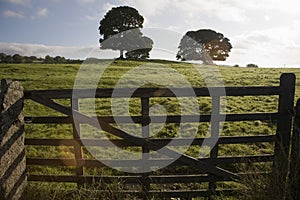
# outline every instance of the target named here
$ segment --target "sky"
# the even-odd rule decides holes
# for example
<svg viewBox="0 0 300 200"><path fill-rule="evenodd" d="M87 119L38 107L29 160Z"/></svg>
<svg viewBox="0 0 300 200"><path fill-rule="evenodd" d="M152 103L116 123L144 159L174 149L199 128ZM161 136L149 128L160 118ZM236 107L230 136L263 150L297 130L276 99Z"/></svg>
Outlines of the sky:
<svg viewBox="0 0 300 200"><path fill-rule="evenodd" d="M112 7L126 5L136 8L145 19L142 31L144 35L153 39L154 47L151 53L151 58L168 59L174 60L181 37L188 31L203 29L211 29L221 33L230 40L233 47L226 61L217 63L224 65L237 65L244 66L250 63L256 64L260 67L300 67L300 1L294 0L178 0L75 0L0 0L0 52L9 54L32 55L43 57L47 55L56 56L64 56L68 58L77 58L84 59L92 55L99 57L111 55L99 50L99 22Z"/></svg>

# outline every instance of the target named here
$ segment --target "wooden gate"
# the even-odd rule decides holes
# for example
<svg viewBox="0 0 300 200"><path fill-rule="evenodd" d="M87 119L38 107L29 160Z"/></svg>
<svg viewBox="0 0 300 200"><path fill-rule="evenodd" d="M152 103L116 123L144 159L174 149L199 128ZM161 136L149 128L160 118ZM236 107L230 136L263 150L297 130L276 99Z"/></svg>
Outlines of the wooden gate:
<svg viewBox="0 0 300 200"><path fill-rule="evenodd" d="M177 160L169 166L156 172L142 174L118 173L118 175L112 176L100 174L86 175L84 169L106 167L101 161L84 157L85 146L94 146L111 147L111 143L107 143L108 139L81 139L80 134L80 125L86 124L96 127L100 124L101 128L115 138L110 140L113 144L123 148L132 147L140 147L144 153L154 151L166 145L172 140L175 147L187 145L190 139L172 138L148 138L149 131L146 127L142 129L144 138L138 137L117 128L115 119L119 117L125 123L132 119L135 123L145 127L150 123L149 109L151 105L150 101L154 98L179 98L171 91L175 91L183 97L187 96L185 88L175 88L171 90L167 88L139 88L132 94L127 94L125 89L117 89L118 98L139 98L141 105L141 112L139 116L88 116L78 111L80 100L87 98L112 98L113 89L97 89L94 96L90 96L90 90L81 90L76 92L77 96L72 96L73 90L44 90L24 91L25 99L31 100L61 113L63 116L25 116L25 123L30 124L73 124L73 139L26 139L25 144L29 146L74 146L74 158L37 158L27 157L27 166L73 166L76 170L75 175L51 175L29 174L28 181L63 182L74 182L80 185L84 183L91 183L99 181L110 183L116 178L126 184L141 184L141 190L131 187L124 192L139 195L156 195L161 198L166 197L212 197L216 195L228 195L235 192L235 188L218 188L218 183L232 181L238 182L245 173L238 171L231 166L236 163L259 162L274 162L274 172L278 171L282 173L280 177L283 188L287 174L291 130L292 122L295 84L295 74L283 74L280 79L280 85L264 87L225 87L226 97L267 96L279 96L278 112L229 114L220 113L220 100L224 97L217 95L210 96L210 91L224 90L224 88L193 88L197 98L210 97L212 102L212 109L211 114L201 115L200 120L196 122L192 116L184 122L188 123L209 122L213 128L211 135L220 137L208 157L203 158L195 157L185 154L181 155L173 148L165 148L164 153L167 159L148 159L154 166L171 158L178 156ZM256 121L277 121L277 132L272 134L249 136L220 136L219 127L221 122ZM219 156L219 145L234 144L255 144L258 143L274 143L274 154L239 156ZM181 123L181 115L167 115L165 123ZM176 184L188 184L207 183L199 188L184 188L176 189ZM126 163L133 163L126 160L111 160L110 163L115 166L121 165L126 167ZM205 138L198 137L192 140L191 146L201 146ZM151 123L161 123L165 116L151 116ZM135 160L136 165L140 166L145 162L145 158ZM68 100L70 104L64 105L57 102L62 99ZM186 172L171 171L175 169L187 169ZM215 120L211 121L212 116Z"/></svg>

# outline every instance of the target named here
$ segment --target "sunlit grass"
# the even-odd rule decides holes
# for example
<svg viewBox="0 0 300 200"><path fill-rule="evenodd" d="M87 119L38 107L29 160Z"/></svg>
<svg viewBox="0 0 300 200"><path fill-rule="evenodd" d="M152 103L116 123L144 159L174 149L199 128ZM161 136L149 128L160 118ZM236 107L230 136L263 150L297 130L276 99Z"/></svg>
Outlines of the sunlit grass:
<svg viewBox="0 0 300 200"><path fill-rule="evenodd" d="M90 78L90 80L77 82L76 87L88 88L95 85L93 81L97 80L97 88L114 88L120 79L124 78L124 74L140 66L146 66L151 69L151 74L141 71L128 77L119 87L135 87L141 83L146 76L149 83L142 84L143 87L154 87L159 85L150 83L158 78L165 79L174 79L171 85L177 86L183 83L167 70L161 72L159 66L165 66L172 69L172 73L178 72L193 87L206 87L204 79L208 79L219 86L223 82L225 86L279 86L279 78L282 73L295 73L297 78L296 89L296 99L300 97L300 69L264 68L257 68L217 67L222 77L222 81L213 81L217 79L208 66L198 66L198 71L192 64L163 61L144 62L136 61L124 61L118 60L111 63L105 62L95 65L91 64L89 68L76 64L0 64L0 78L9 78L20 81L25 90L70 89L74 87L75 78L79 69L87 73L80 74L79 78ZM258 97L226 97L226 106L222 112L227 113L276 112L278 105L278 96L260 96ZM275 134L275 127L273 122L263 121L256 121L252 122L227 122L223 124L223 130L219 133L223 136L233 136L266 135ZM73 138L73 125L63 125L27 124L25 128L26 138ZM223 156L252 155L273 153L273 144L264 143L260 144L238 145L219 145L219 155ZM26 146L27 157L60 158L74 158L74 147L69 147ZM111 99L83 99L79 101L81 112L89 114L93 113L94 108L89 102L95 102L96 114L100 116L112 116ZM25 116L62 116L64 115L29 100L25 100ZM162 105L169 115L181 114L180 107L176 98L152 98L149 105ZM75 174L75 167L44 167L30 166L27 173L42 174ZM125 110L121 101L115 109L121 115L139 116L141 112L141 103L139 99L129 99L129 111ZM153 136L159 138L175 137L179 124L172 123L163 125L159 132ZM211 97L197 98L201 114L211 114ZM102 138L107 135L99 133L94 129L88 126L82 125L82 131L86 131L86 136L92 138ZM49 199L57 198L62 199L66 197L64 193L58 194L52 191L53 187L43 184L40 189L48 191ZM86 168L85 172L89 174L115 174L119 172L108 169ZM200 123L195 137L204 137L208 135L209 129L209 123ZM199 156L201 149L197 146L191 146L186 153L191 156L195 157ZM61 184L59 188L77 189L75 184ZM136 126L128 125L126 129L130 132L141 129L140 125ZM54 100L66 106L70 106L70 100ZM28 187L31 194L37 184L32 182ZM172 172L187 172L191 169L179 168ZM140 148L128 148L128 151L142 152ZM91 154L84 150L84 158L92 158ZM129 158L130 154L124 153L117 156L124 158ZM105 149L98 149L98 155L104 154ZM32 199L38 199L38 194L32 194ZM103 72L101 79L95 72ZM187 124L186 131L190 129ZM182 188L187 187L181 184ZM192 114L192 109L188 109Z"/></svg>

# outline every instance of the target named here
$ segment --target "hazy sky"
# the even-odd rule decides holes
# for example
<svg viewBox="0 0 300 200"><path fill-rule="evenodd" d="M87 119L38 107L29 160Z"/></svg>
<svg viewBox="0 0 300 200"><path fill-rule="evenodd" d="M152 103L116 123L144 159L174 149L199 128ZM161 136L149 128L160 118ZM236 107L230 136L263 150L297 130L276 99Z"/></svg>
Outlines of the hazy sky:
<svg viewBox="0 0 300 200"><path fill-rule="evenodd" d="M228 59L221 64L235 64L244 65L252 63L267 67L300 67L300 1L293 0L164 0L69 0L0 0L0 52L13 54L18 53L22 55L34 55L42 57L48 54L53 56L60 55L70 58L84 58L88 56L90 51L99 46L99 39L98 26L105 13L114 6L126 5L135 7L145 19L143 33L154 40L154 50L151 58L159 58L174 59L179 41L183 34L190 30L207 29L212 29L222 33L231 41L233 48Z"/></svg>

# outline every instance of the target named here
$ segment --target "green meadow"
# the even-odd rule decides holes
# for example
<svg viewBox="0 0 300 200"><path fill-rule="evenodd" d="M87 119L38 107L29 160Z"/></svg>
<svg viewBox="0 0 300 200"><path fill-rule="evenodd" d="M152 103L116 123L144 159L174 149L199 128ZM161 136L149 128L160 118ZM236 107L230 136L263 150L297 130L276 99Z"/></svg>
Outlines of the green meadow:
<svg viewBox="0 0 300 200"><path fill-rule="evenodd" d="M0 78L7 78L20 81L25 89L26 90L68 89L73 88L75 78L82 64L6 64L0 63ZM194 69L194 65L182 62L162 61L164 60L144 61L117 60L113 62L104 61L94 65L95 69L102 66L106 67L106 71L101 78L102 81L99 83L99 87L111 88L114 87L120 77L129 70L139 66L150 65L155 69L156 66L165 66L173 68L185 76L192 86L197 87L204 86L202 76ZM243 67L217 66L222 78L225 86L261 86L278 85L280 75L283 73L294 73L299 81L299 77L300 69L298 68L249 68ZM211 67L211 66L200 65L203 69ZM299 87L296 87L296 93L299 97ZM297 86L299 86L300 84L297 80ZM160 75L163 77L164 73Z"/></svg>
<svg viewBox="0 0 300 200"><path fill-rule="evenodd" d="M279 85L281 73L293 73L297 76L295 100L300 98L300 68L253 68L222 66L194 65L187 63L157 60L139 61L117 60L112 62L104 61L98 63L74 64L0 64L0 79L7 78L20 81L25 90L38 90L84 88L95 87L95 80L98 88L135 87L161 87L165 82L169 86L197 87L214 86L275 86ZM226 103L222 113L245 113L276 112L278 105L278 96L255 96L253 97L233 97L223 98ZM225 122L220 136L270 135L275 133L276 127L274 123L266 121L250 121L246 122ZM26 138L72 138L72 125L36 124L26 124L25 128ZM45 183L41 184L32 182L28 187L28 199L64 199L75 194L52 192L62 188L69 189L76 188L75 184L52 185ZM263 144L231 145L219 145L219 156L268 154L273 152L273 144ZM41 158L74 158L74 147L61 147L27 146L26 153L28 157ZM150 100L150 105L160 105L164 107L164 112L170 115L181 114L180 106L177 98L154 98ZM56 116L61 114L29 100L25 100L25 116ZM45 167L29 166L28 173L39 174L74 174L74 168L68 167ZM122 114L127 113L133 116L140 115L141 109L139 100L133 98L129 100L129 110L124 110L120 101L115 111ZM110 99L96 99L95 105L97 116L108 116L112 114ZM154 135L158 138L175 137L179 124L171 123L163 126ZM210 114L212 109L211 98L205 97L197 100L201 114ZM110 174L119 173L113 170L92 168L84 170L86 174ZM209 129L209 123L200 123L195 137L206 137ZM90 105L91 99L79 100L82 112L89 113L93 111ZM85 127L88 137L95 138L106 135L90 127ZM186 153L195 157L200 154L201 148L194 146L190 146ZM126 130L130 131L141 130L140 126L127 125ZM70 106L70 100L60 100L56 102ZM194 130L187 123L185 129L187 133ZM97 154L101 155L105 153L105 149L96 149ZM130 152L140 152L142 149L132 148ZM116 183L115 189L122 190L121 185ZM86 151L84 155L87 159L92 157ZM219 187L229 187L232 183L228 183ZM130 156L125 153L118 156L123 157ZM161 114L159 110L153 114ZM107 199L113 198L107 194ZM194 114L192 110L189 110L190 114ZM89 198L83 195L82 199ZM138 137L139 131L135 131ZM177 186L185 188L189 186ZM106 155L112 157L114 155Z"/></svg>

